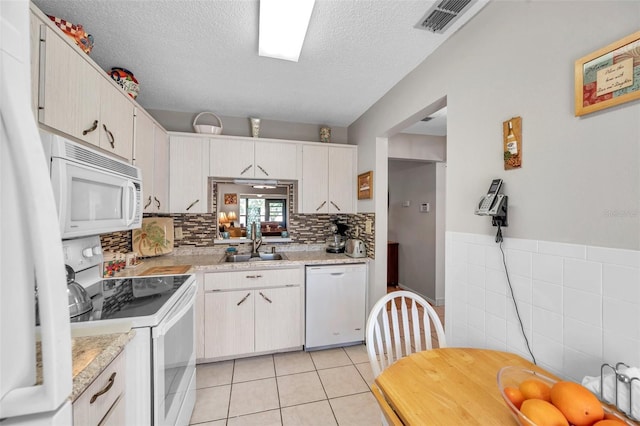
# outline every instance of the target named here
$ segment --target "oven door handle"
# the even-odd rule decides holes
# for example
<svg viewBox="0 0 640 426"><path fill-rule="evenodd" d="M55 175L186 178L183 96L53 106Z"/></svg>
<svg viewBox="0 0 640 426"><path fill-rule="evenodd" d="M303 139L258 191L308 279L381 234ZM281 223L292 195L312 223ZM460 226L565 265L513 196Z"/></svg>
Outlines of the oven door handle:
<svg viewBox="0 0 640 426"><path fill-rule="evenodd" d="M191 287L176 306L158 326L153 328L153 338L158 337L163 335L177 323L191 308L195 307L195 302L197 290L196 286L192 285Z"/></svg>

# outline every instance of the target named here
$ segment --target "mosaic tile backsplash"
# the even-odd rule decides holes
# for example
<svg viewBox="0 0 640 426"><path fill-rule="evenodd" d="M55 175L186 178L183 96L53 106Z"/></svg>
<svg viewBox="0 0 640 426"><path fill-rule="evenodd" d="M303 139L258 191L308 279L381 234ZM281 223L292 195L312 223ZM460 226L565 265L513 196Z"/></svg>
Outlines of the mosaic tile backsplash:
<svg viewBox="0 0 640 426"><path fill-rule="evenodd" d="M297 205L295 186L291 183L288 193L289 226L288 231L292 241L289 245L324 245L327 239L332 235L328 228L332 218L338 218L339 222L349 226L345 236L349 238L360 238L365 242L368 257L375 258L375 250L374 246L375 236L375 213L331 215L327 214L295 214L292 207ZM174 219L174 228L182 228L183 239L174 239L174 248L213 248L217 233L217 183L210 178L209 187L211 195L209 200L211 213L201 214L161 214L155 216L170 217ZM101 242L104 251L127 252L132 250L131 231L101 235ZM364 234L367 219L371 221L371 234ZM215 247L223 249L227 246L218 244ZM144 217L150 217L155 215L145 214Z"/></svg>
<svg viewBox="0 0 640 426"><path fill-rule="evenodd" d="M346 233L349 238L360 238L365 242L368 257L375 258L374 243L376 233L364 234L366 220L372 220L372 230L375 230L375 213L369 213L365 214L343 214L339 215L319 214L290 214L289 226L288 230L293 244L324 244L326 240L331 234L328 228L331 218L337 217L340 222L346 224L349 228ZM174 221L174 228L182 228L183 239L174 241L174 247L213 247L216 236L216 226L217 222L215 212L205 214L173 214L157 215L164 217L172 217ZM101 235L101 242L104 251L127 252L132 250L131 239L131 231L125 231Z"/></svg>

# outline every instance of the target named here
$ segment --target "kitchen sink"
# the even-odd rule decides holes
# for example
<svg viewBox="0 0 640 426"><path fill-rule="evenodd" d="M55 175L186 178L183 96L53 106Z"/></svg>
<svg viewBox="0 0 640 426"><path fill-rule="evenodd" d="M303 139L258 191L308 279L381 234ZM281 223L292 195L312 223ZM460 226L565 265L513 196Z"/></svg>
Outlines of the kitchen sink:
<svg viewBox="0 0 640 426"><path fill-rule="evenodd" d="M259 257L253 257L249 254L235 254L233 255L229 254L225 256L225 262L234 262L265 261L272 260L270 261L278 260L282 260L285 258L279 253L259 253Z"/></svg>

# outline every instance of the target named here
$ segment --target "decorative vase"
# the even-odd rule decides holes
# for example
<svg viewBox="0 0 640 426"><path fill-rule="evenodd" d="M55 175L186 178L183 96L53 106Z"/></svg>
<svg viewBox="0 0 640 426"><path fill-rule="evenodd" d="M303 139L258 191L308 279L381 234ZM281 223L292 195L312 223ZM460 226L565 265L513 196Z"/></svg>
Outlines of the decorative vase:
<svg viewBox="0 0 640 426"><path fill-rule="evenodd" d="M251 126L251 131L252 137L258 138L259 137L260 125L260 118L250 118Z"/></svg>
<svg viewBox="0 0 640 426"><path fill-rule="evenodd" d="M329 143L330 142L331 134L331 128L329 127L321 127L320 130L320 141L325 143Z"/></svg>

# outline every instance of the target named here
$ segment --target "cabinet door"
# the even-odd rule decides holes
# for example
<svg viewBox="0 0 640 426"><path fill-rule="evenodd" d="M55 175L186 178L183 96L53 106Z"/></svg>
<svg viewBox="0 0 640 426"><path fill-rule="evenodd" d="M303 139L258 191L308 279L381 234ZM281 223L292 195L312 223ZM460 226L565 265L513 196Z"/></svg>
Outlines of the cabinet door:
<svg viewBox="0 0 640 426"><path fill-rule="evenodd" d="M210 166L210 175L218 177L249 178L254 177L254 141L249 141L237 140L211 139Z"/></svg>
<svg viewBox="0 0 640 426"><path fill-rule="evenodd" d="M165 130L158 125L154 125L154 191L152 203L155 207L155 211L159 213L169 213L169 137ZM206 189L206 181L205 183L205 191Z"/></svg>
<svg viewBox="0 0 640 426"><path fill-rule="evenodd" d="M301 313L301 286L286 287L254 290L255 298L255 352L279 350L303 345L301 329L303 321Z"/></svg>
<svg viewBox="0 0 640 426"><path fill-rule="evenodd" d="M42 24L42 28L44 39L40 44L38 92L39 121L48 126L87 142L98 146L100 134L98 128L100 117L100 77L95 69L75 51L52 29Z"/></svg>
<svg viewBox="0 0 640 426"><path fill-rule="evenodd" d="M255 142L255 168L254 173L256 178L275 179L289 179L294 180L298 179L297 172L297 155L298 145L291 143L265 142Z"/></svg>
<svg viewBox="0 0 640 426"><path fill-rule="evenodd" d="M181 137L170 137L169 174L170 193L169 198L171 213L207 213L207 184L209 152L209 139Z"/></svg>
<svg viewBox="0 0 640 426"><path fill-rule="evenodd" d="M303 164L302 183L302 213L327 213L328 211L328 147L304 145L302 149Z"/></svg>
<svg viewBox="0 0 640 426"><path fill-rule="evenodd" d="M137 112L135 119L135 165L141 168L143 185L143 204L145 213L154 212L156 207L153 202L154 190L154 123L147 115L141 112Z"/></svg>
<svg viewBox="0 0 640 426"><path fill-rule="evenodd" d="M133 154L133 132L134 106L129 100L126 93L115 86L111 82L105 78L100 78L100 148L131 161Z"/></svg>
<svg viewBox="0 0 640 426"><path fill-rule="evenodd" d="M229 356L250 353L254 351L254 295L252 290L244 290L240 291L220 292L205 293L205 358L211 358Z"/></svg>
<svg viewBox="0 0 640 426"><path fill-rule="evenodd" d="M43 24L41 20L31 11L29 17L30 27L30 49L31 71L31 90L32 108L36 122L38 119L38 102L40 66L40 35L41 27Z"/></svg>
<svg viewBox="0 0 640 426"><path fill-rule="evenodd" d="M328 209L329 213L355 213L355 187L356 175L355 150L352 148L338 147L329 147L328 158Z"/></svg>

